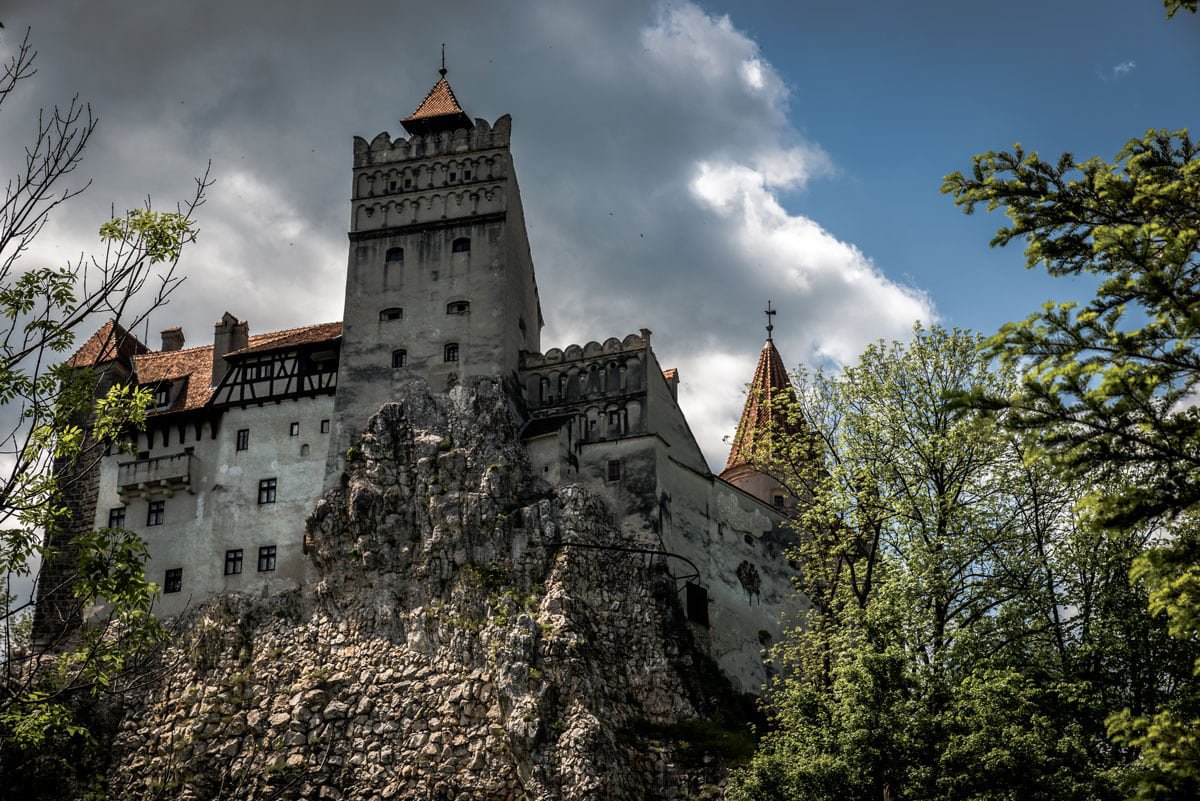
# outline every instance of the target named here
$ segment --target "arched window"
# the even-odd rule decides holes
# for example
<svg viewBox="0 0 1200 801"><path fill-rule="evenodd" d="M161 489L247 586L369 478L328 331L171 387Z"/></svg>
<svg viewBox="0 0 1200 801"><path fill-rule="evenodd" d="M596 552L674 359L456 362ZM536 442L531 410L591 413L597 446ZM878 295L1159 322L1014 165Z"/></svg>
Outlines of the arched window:
<svg viewBox="0 0 1200 801"><path fill-rule="evenodd" d="M469 238L461 237L452 241L452 253L469 252L471 249L471 242Z"/></svg>
<svg viewBox="0 0 1200 801"><path fill-rule="evenodd" d="M405 349L397 349L392 352L392 368L402 368L406 367L407 361L407 353Z"/></svg>
<svg viewBox="0 0 1200 801"><path fill-rule="evenodd" d="M446 343L444 350L444 362L457 362L459 359L459 345L456 343Z"/></svg>
<svg viewBox="0 0 1200 801"><path fill-rule="evenodd" d="M453 301L447 304L446 311L447 315L464 315L469 313L470 307L470 303L467 301L462 300L458 301Z"/></svg>
<svg viewBox="0 0 1200 801"><path fill-rule="evenodd" d="M402 308L396 307L382 309L379 316L381 321L390 321L402 319Z"/></svg>
<svg viewBox="0 0 1200 801"><path fill-rule="evenodd" d="M404 259L404 253L403 248L397 247L387 249L385 259L387 263L403 263Z"/></svg>

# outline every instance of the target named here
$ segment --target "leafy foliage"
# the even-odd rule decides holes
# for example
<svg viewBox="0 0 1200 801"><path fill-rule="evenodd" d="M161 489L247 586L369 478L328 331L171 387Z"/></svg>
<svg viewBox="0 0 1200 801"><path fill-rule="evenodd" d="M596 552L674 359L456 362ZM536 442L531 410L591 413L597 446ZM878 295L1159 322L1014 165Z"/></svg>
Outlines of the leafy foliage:
<svg viewBox="0 0 1200 801"><path fill-rule="evenodd" d="M174 272L182 248L194 240L193 213L202 201L208 178L198 180L194 197L176 211L135 210L106 222L99 231L104 254L59 266L27 265L24 258L54 209L87 188L67 184L97 124L89 108L73 100L68 107L39 113L31 142L0 200L0 397L6 429L0 430L0 569L6 577L29 575L51 563L66 568L58 580L42 575L38 593L65 596L82 627L50 633L29 632L29 601L5 594L0 647L0 786L13 787L35 775L34 764L65 776L69 762L55 762L47 753L81 754L95 744L84 722L86 701L107 695L119 696L131 679L130 668L145 660L162 635L151 609L158 589L145 578L146 545L133 533L122 529L89 530L91 521L72 520L71 494L107 447L116 447L124 432L143 426L150 393L108 378L102 370L62 361L77 344L77 335L107 315L114 335L98 349L101 354L117 352L116 330L134 326L152 309L162 304L181 280ZM0 71L0 104L36 71L28 34ZM66 541L66 548L54 549L49 543Z"/></svg>

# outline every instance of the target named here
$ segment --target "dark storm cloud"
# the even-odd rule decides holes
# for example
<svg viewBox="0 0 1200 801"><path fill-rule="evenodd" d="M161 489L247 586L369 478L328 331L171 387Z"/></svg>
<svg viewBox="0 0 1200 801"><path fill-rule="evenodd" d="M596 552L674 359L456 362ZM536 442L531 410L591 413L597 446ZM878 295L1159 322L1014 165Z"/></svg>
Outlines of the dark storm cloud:
<svg viewBox="0 0 1200 801"><path fill-rule="evenodd" d="M341 318L352 135L402 134L397 120L412 110L436 78L440 43L446 42L450 81L468 114L489 118L513 114L513 144L548 328L542 333L545 348L651 328L664 366L680 366L691 421L714 467L724 460L719 438L730 431L762 337L760 310L769 296L782 309L775 338L793 363L819 355L846 358L874 337L903 335L915 317L931 315L926 297L887 280L860 252L779 205L779 192L800 190L812 178L837 179L827 158L789 122L786 86L763 53L727 19L711 17L689 3L351 3L336 9L323 2L89 2L21 3L4 13L6 49L28 24L40 53L40 73L0 120L0 155L26 136L37 106L64 101L77 91L102 117L85 166L93 188L55 217L35 256L57 260L94 247L96 229L110 209L141 205L148 193L158 206L187 194L190 180L211 159L214 184L200 218L201 238L181 263L189 279L178 297L151 320L151 346L159 328L182 323L192 345L207 342L213 321L227 308L259 331Z"/></svg>

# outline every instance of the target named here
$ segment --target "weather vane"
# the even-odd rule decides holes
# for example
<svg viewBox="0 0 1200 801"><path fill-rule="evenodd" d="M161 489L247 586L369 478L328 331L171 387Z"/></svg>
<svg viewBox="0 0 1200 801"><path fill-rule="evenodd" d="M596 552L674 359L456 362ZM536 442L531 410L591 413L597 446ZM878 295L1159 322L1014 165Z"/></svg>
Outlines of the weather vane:
<svg viewBox="0 0 1200 801"><path fill-rule="evenodd" d="M773 323L773 316L778 312L772 308L771 300L768 300L767 309L764 311L767 316L767 323L766 328L768 341L772 339Z"/></svg>

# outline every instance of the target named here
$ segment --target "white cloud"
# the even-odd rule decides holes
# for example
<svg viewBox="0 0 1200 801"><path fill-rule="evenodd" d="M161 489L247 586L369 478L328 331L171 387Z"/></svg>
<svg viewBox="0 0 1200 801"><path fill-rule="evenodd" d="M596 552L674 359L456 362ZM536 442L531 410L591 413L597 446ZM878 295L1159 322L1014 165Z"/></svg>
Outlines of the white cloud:
<svg viewBox="0 0 1200 801"><path fill-rule="evenodd" d="M1112 72L1114 79L1122 77L1130 73L1136 67L1136 63L1132 60L1127 60L1116 65L1112 68Z"/></svg>

